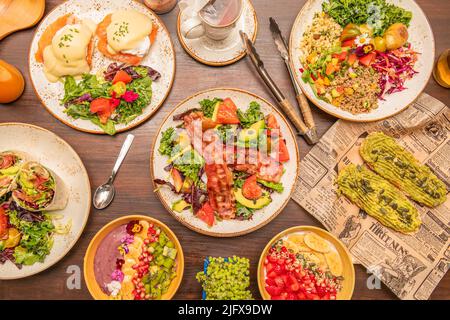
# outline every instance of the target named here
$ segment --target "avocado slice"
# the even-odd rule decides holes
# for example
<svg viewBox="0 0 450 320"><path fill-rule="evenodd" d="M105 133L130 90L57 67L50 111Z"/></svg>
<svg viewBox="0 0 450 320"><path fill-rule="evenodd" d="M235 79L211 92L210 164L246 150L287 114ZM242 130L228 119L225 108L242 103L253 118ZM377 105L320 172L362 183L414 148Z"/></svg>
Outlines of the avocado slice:
<svg viewBox="0 0 450 320"><path fill-rule="evenodd" d="M190 146L191 144L190 139L187 133L186 132L182 132L178 135L177 142L181 147L183 147Z"/></svg>
<svg viewBox="0 0 450 320"><path fill-rule="evenodd" d="M191 205L186 202L186 201L181 199L177 201L172 204L172 210L173 210L180 213L181 212L185 210L191 206Z"/></svg>
<svg viewBox="0 0 450 320"><path fill-rule="evenodd" d="M256 200L251 200L244 197L242 193L242 189L239 188L233 192L237 201L242 205L248 208L255 209L260 209L268 205L272 200L269 193L264 191L262 197Z"/></svg>
<svg viewBox="0 0 450 320"><path fill-rule="evenodd" d="M13 166L8 168L0 170L0 175L10 176L12 175L16 175L18 172L20 168L19 166Z"/></svg>
<svg viewBox="0 0 450 320"><path fill-rule="evenodd" d="M258 138L262 130L265 129L265 122L264 120L260 120L252 125L248 128L241 131L239 135L239 139L238 140L242 142L247 142L255 140Z"/></svg>
<svg viewBox="0 0 450 320"><path fill-rule="evenodd" d="M168 160L168 163L172 163L173 162L178 158L180 157L187 152L191 150L191 146L189 145L187 146L183 149L177 153Z"/></svg>
<svg viewBox="0 0 450 320"><path fill-rule="evenodd" d="M213 114L211 118L213 121L217 121L217 117L219 109L219 107L222 102L222 100L220 100L215 103L214 108Z"/></svg>
<svg viewBox="0 0 450 320"><path fill-rule="evenodd" d="M28 189L32 189L34 188L34 184L30 181L31 179L24 173L22 171L20 175L19 173L19 182L22 187L23 188Z"/></svg>

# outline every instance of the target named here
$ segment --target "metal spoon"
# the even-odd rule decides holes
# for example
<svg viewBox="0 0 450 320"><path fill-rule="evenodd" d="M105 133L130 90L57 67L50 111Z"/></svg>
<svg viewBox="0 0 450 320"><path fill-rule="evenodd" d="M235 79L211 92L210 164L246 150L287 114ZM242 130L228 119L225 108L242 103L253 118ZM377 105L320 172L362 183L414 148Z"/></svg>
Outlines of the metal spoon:
<svg viewBox="0 0 450 320"><path fill-rule="evenodd" d="M106 183L98 187L95 192L93 198L93 204L95 208L100 210L106 208L112 201L115 195L115 189L113 185L114 180L118 171L130 148L134 139L134 135L129 134L123 144L118 157L115 164L111 175Z"/></svg>

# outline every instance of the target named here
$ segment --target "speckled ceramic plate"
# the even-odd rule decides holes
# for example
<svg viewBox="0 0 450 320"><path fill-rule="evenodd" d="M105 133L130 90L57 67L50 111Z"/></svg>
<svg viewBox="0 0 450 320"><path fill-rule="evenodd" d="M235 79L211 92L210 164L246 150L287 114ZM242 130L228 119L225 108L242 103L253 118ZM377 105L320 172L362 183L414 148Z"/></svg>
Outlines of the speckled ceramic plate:
<svg viewBox="0 0 450 320"><path fill-rule="evenodd" d="M267 206L262 209L257 210L251 220L242 221L234 220L228 220L218 221L213 227L208 227L206 223L193 215L191 211L187 210L180 213L176 212L171 209L171 204L180 198L168 188L164 187L160 188L157 194L165 207L176 219L189 228L197 232L208 235L218 237L233 237L249 233L262 227L275 218L287 204L293 191L299 171L299 156L298 149L294 133L284 117L274 106L264 99L254 94L239 89L217 88L197 93L183 101L167 116L156 135L151 154L151 158L150 165L152 178L167 179L168 174L164 169L167 165L167 157L161 156L157 150L159 148L161 133L170 127L176 127L181 121L173 121L173 115L181 113L189 109L199 106L198 102L206 98L211 99L216 97L221 98L231 98L238 108L246 110L251 101L257 101L261 106L261 111L266 115L270 113L274 114L279 124L289 152L290 160L284 164L285 171L280 182L284 185L284 192L280 194L275 192L271 194L272 202Z"/></svg>
<svg viewBox="0 0 450 320"><path fill-rule="evenodd" d="M182 12L179 13L177 23L177 31L180 42L187 53L196 60L204 64L212 66L223 66L232 64L241 59L245 56L245 52L239 32L239 30L243 30L254 43L256 39L258 25L256 12L250 0L244 0L244 6L242 14L233 32L225 40L219 41L212 40L205 36L198 39L188 39L183 36L181 32L181 22L184 18Z"/></svg>
<svg viewBox="0 0 450 320"><path fill-rule="evenodd" d="M90 185L88 175L82 161L69 144L53 133L40 127L22 123L1 123L0 128L0 150L16 150L25 152L33 158L56 173L64 182L69 192L68 205L62 210L51 212L63 215L62 219L57 222L64 224L71 220L72 225L70 231L67 235L55 235L53 248L43 263L36 263L31 266L23 266L20 270L8 260L4 265L0 265L0 280L24 278L40 272L52 266L64 257L75 244L81 235L89 216L91 201Z"/></svg>
<svg viewBox="0 0 450 320"><path fill-rule="evenodd" d="M408 29L409 35L408 41L412 43L412 48L420 54L414 69L419 72L411 79L406 82L406 90L386 96L384 101L378 100L378 108L373 110L369 113L358 114L356 115L338 108L316 97L310 85L302 82L300 69L302 65L299 58L301 54L299 46L304 33L311 23L316 12L321 12L323 0L309 0L302 8L295 21L291 32L290 43L290 55L293 65L296 79L309 99L318 107L324 111L336 117L358 122L364 122L380 120L390 117L400 112L409 106L419 95L424 89L430 77L433 67L435 51L434 38L430 25L424 13L418 5L412 0L390 0L389 2L401 7L412 12L413 17Z"/></svg>
<svg viewBox="0 0 450 320"><path fill-rule="evenodd" d="M43 65L35 60L34 56L38 46L38 41L48 25L66 13L73 13L79 18L89 18L98 24L108 14L121 9L134 9L149 16L158 26L158 34L155 42L152 46L149 53L143 60L141 64L150 66L161 73L161 78L152 83L153 95L150 105L145 108L142 114L126 125L115 125L118 133L133 128L150 118L162 104L171 90L175 74L175 53L169 33L160 18L143 4L133 0L75 0L64 2L51 11L43 20L38 27L32 41L29 54L29 69L33 86L42 103L52 115L67 125L78 130L91 133L105 134L100 128L87 120L73 119L64 113L64 107L58 102L64 95L63 83L52 83L47 80L43 72ZM103 70L113 61L103 56L96 48L93 56L91 73L96 74L99 70Z"/></svg>

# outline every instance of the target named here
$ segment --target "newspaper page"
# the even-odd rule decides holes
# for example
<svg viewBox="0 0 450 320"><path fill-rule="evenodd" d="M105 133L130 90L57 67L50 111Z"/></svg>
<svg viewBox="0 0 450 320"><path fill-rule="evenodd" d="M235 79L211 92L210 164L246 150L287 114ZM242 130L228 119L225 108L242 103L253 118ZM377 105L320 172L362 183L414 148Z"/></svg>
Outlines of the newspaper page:
<svg viewBox="0 0 450 320"><path fill-rule="evenodd" d="M401 145L412 153L422 163L428 165L437 176L450 188L450 110L445 104L426 94L422 94L415 103L401 113L391 118L373 123L353 123L341 120L337 121L300 163L301 173L292 198L316 218L331 232L347 245L355 261L362 264L382 281L401 299L427 299L447 272L450 260L450 196L444 204L432 209L413 202L422 217L422 225L419 231L413 235L407 235L396 232L386 227L360 209L343 196L337 197L335 182L339 169L351 163L362 164L363 162L359 154L359 146L369 132L381 131L396 138Z"/></svg>

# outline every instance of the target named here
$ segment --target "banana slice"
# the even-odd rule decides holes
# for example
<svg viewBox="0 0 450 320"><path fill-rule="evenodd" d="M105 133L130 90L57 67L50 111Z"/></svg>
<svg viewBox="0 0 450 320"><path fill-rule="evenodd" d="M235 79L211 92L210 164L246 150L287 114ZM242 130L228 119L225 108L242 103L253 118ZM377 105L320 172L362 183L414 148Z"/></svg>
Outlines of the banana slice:
<svg viewBox="0 0 450 320"><path fill-rule="evenodd" d="M317 253L309 252L302 252L301 254L304 256L307 261L307 262L317 264L315 265L319 265L321 261Z"/></svg>
<svg viewBox="0 0 450 320"><path fill-rule="evenodd" d="M292 242L288 240L283 243L286 248L286 249L291 250L295 253L298 252L297 245L297 244Z"/></svg>
<svg viewBox="0 0 450 320"><path fill-rule="evenodd" d="M323 269L326 270L328 266L325 255L320 253L316 253L317 258L318 256L319 261L318 266Z"/></svg>
<svg viewBox="0 0 450 320"><path fill-rule="evenodd" d="M298 244L297 247L297 251L300 252L312 252L311 248L310 248L304 244Z"/></svg>
<svg viewBox="0 0 450 320"><path fill-rule="evenodd" d="M287 241L294 244L295 246L295 251L298 252L311 252L311 249L307 246L305 245L304 240L304 234L293 234L288 236Z"/></svg>
<svg viewBox="0 0 450 320"><path fill-rule="evenodd" d="M335 276L341 276L343 271L343 267L341 259L338 253L334 251L331 251L327 253L326 252L325 256L328 267L331 273Z"/></svg>
<svg viewBox="0 0 450 320"><path fill-rule="evenodd" d="M295 233L288 236L287 240L293 242L297 244L303 244L304 242L304 234Z"/></svg>
<svg viewBox="0 0 450 320"><path fill-rule="evenodd" d="M305 235L304 240L306 245L313 250L322 253L326 253L330 251L330 246L328 242L319 236L314 233L309 233Z"/></svg>

